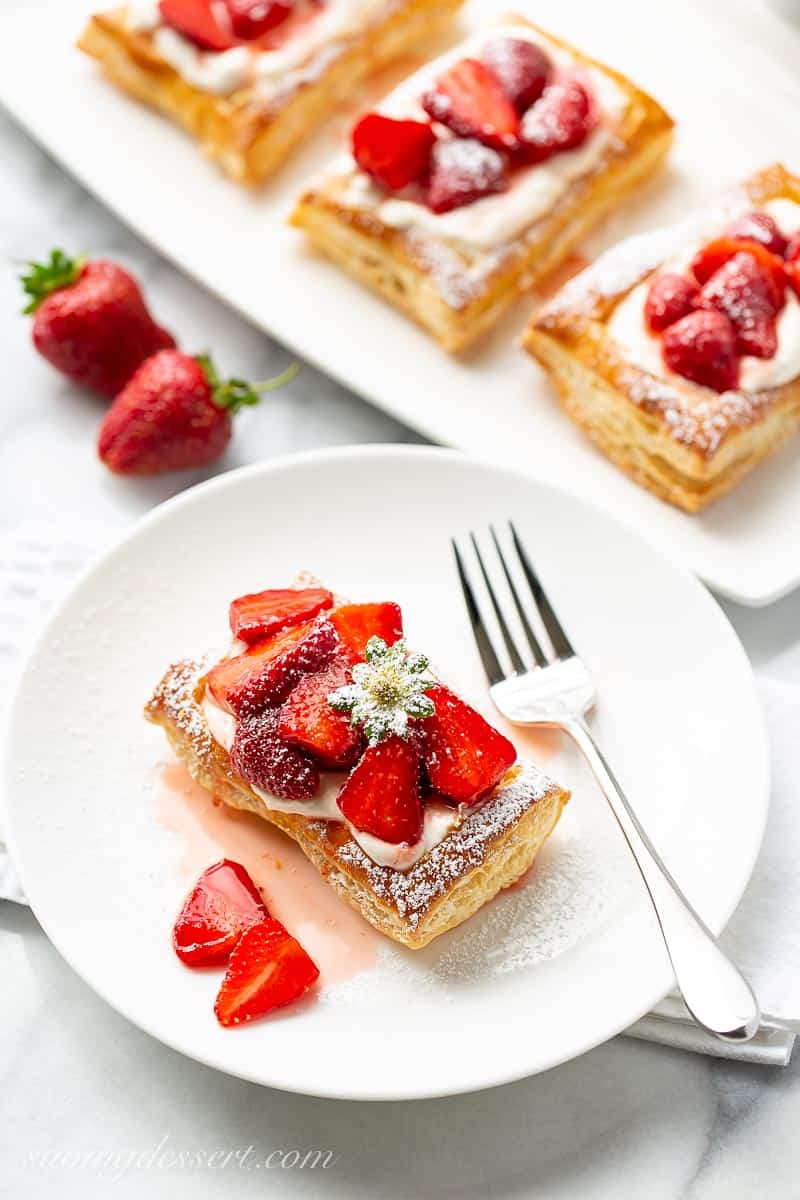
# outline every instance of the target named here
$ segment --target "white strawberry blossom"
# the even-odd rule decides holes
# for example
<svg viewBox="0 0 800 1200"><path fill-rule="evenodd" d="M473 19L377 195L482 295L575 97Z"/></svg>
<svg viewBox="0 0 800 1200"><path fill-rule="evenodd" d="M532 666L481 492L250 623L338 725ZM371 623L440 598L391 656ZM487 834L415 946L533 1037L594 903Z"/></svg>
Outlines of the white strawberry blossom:
<svg viewBox="0 0 800 1200"><path fill-rule="evenodd" d="M434 712L434 703L425 693L435 680L426 675L429 660L421 654L408 654L404 638L389 647L381 638L371 637L366 645L365 660L352 668L352 683L328 694L328 702L335 711L349 714L351 725L361 727L369 744L373 746L393 734L405 738L409 732L409 719L430 717Z"/></svg>

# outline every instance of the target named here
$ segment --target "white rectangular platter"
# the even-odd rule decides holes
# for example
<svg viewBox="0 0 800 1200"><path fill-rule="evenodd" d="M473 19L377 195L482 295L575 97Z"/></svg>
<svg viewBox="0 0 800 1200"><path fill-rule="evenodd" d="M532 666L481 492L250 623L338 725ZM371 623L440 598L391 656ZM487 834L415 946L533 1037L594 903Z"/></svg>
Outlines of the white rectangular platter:
<svg viewBox="0 0 800 1200"><path fill-rule="evenodd" d="M117 92L73 46L83 19L101 0L5 0L0 18L0 99L31 134L107 205L162 252L269 333L377 405L433 439L555 480L630 523L669 555L684 562L719 592L748 605L768 604L800 583L800 436L707 513L689 517L652 498L607 463L561 413L543 374L515 344L535 299L525 299L480 349L461 361L449 358L423 333L306 248L301 235L285 225L294 198L345 137L355 109L337 115L273 182L251 193L228 181L204 160L191 142L167 122ZM800 36L757 0L619 0L601 5L572 0L551 4L521 0L512 7L629 75L663 102L678 122L678 136L668 170L609 220L585 249L589 256L625 235L678 217L720 188L777 158L800 172ZM513 8L493 0L470 0L461 28Z"/></svg>

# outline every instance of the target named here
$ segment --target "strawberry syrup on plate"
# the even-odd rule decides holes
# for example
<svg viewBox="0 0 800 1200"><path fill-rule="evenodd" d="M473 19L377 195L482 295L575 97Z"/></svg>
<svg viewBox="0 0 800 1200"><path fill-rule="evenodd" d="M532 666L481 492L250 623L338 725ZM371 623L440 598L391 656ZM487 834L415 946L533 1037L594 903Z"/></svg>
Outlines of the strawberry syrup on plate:
<svg viewBox="0 0 800 1200"><path fill-rule="evenodd" d="M384 939L337 896L292 840L256 815L240 812L214 800L210 793L194 782L182 765L172 760L158 771L154 792L156 816L160 824L181 837L182 851L178 868L187 885L203 870L224 856L242 864L257 885L271 914L284 924L298 940L319 967L322 988L332 986L374 966Z"/></svg>

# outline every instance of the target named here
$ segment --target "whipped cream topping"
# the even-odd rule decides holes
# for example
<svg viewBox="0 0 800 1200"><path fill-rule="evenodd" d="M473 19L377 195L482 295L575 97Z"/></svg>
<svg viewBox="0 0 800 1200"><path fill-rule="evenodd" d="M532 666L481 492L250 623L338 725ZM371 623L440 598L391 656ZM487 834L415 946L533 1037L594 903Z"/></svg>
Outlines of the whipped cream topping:
<svg viewBox="0 0 800 1200"><path fill-rule="evenodd" d="M450 831L461 823L462 817L458 809L438 801L425 803L423 832L420 840L412 845L389 843L357 829L345 819L335 800L345 777L343 772L323 771L321 775L321 786L317 795L307 800L288 800L274 795L250 784L252 789L271 810L301 815L309 819L321 819L338 822L346 825L352 837L374 863L400 871L407 871L431 849L445 838ZM211 735L217 743L230 753L236 730L236 718L220 706L207 690L200 705Z"/></svg>
<svg viewBox="0 0 800 1200"><path fill-rule="evenodd" d="M169 26L158 26L153 35L154 45L161 57L175 69L181 77L198 89L209 93L227 95L241 88L247 83L251 71L252 52L246 47L236 47L220 52L201 51L190 41Z"/></svg>
<svg viewBox="0 0 800 1200"><path fill-rule="evenodd" d="M580 147L558 153L542 163L513 172L510 189L438 215L424 205L403 199L389 198L349 159L346 167L350 177L343 199L355 207L372 207L385 226L422 233L481 250L491 250L514 240L554 207L571 182L590 172L612 139L614 126L620 122L629 102L624 92L603 70L579 67L587 77L600 112L600 123ZM529 27L504 22L482 30L409 77L383 100L376 110L394 118L427 119L419 100L443 72L465 57L478 57L485 44L503 37L523 38L542 47L557 68L575 67L576 61L570 54Z"/></svg>
<svg viewBox="0 0 800 1200"><path fill-rule="evenodd" d="M125 20L126 28L132 32L146 33L155 29L161 22L159 0L136 0L128 4L125 14Z"/></svg>
<svg viewBox="0 0 800 1200"><path fill-rule="evenodd" d="M644 308L652 276L637 285L615 309L608 324L608 331L629 362L652 375L671 382L686 381L668 369L663 360L661 336L650 333L645 323ZM786 288L786 301L777 320L778 349L770 360L747 356L741 358L739 389L743 391L760 391L780 386L800 376L800 302L792 289ZM769 201L760 207L772 216L785 236L790 237L800 229L800 204L782 198ZM694 255L709 240L720 235L731 218L729 213L720 216L719 225L709 236L665 263L659 271L685 272Z"/></svg>
<svg viewBox="0 0 800 1200"><path fill-rule="evenodd" d="M303 64L328 48L332 43L355 33L366 27L377 13L387 7L386 0L325 0L325 6L322 12L290 38L286 44L274 50L255 54L254 74L258 91L263 94L271 94L284 88L287 76L291 77Z"/></svg>
<svg viewBox="0 0 800 1200"><path fill-rule="evenodd" d="M271 99L298 84L319 66L319 55L325 63L334 43L364 28L376 13L386 7L386 0L325 0L325 7L309 21L300 25L283 44L271 50L242 46L219 52L201 50L188 39L162 22L157 1L142 0L127 7L126 26L133 31L152 34L156 50L184 79L198 89L213 94L228 95L251 83L262 98Z"/></svg>

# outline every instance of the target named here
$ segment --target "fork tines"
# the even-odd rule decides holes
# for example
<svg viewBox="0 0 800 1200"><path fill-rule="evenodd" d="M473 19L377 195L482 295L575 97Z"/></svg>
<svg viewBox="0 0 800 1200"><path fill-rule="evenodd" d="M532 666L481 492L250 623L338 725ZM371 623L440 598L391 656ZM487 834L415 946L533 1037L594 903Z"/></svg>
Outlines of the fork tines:
<svg viewBox="0 0 800 1200"><path fill-rule="evenodd" d="M475 533L470 533L471 551L478 569L477 574L468 570L465 557L455 539L451 539L461 586L481 659L490 683L495 684L511 675L520 674L536 666L546 666L549 662L574 656L575 652L546 594L539 578L513 524L508 521L509 536L505 548L492 525L489 530L499 571L487 568L487 555L481 549ZM552 653L547 654L532 625L531 616L537 614L550 642Z"/></svg>

